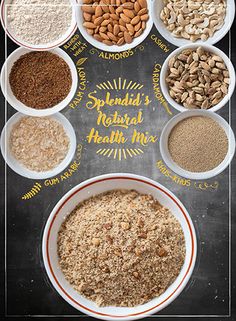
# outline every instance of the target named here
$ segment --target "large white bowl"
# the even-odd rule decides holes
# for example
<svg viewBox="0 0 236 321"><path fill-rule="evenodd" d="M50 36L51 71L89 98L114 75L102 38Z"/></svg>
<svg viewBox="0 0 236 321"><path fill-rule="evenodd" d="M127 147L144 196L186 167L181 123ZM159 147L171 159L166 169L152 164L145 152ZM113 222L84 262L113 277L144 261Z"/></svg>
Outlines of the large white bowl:
<svg viewBox="0 0 236 321"><path fill-rule="evenodd" d="M50 171L38 172L28 169L17 160L12 154L9 145L10 134L13 126L23 117L25 117L25 115L18 112L11 117L7 122L2 131L1 138L1 151L4 158L9 167L14 171L20 175L32 179L45 179L50 177L55 176L64 170L70 163L75 153L76 147L76 138L74 130L72 126L65 116L60 113L55 114L49 117L59 122L63 127L70 140L70 144L68 152L66 156L59 165Z"/></svg>
<svg viewBox="0 0 236 321"><path fill-rule="evenodd" d="M223 118L217 114L209 111L203 110L191 110L180 113L170 119L162 131L160 139L160 151L163 159L167 166L176 173L181 176L186 178L200 180L211 178L221 173L227 168L231 161L234 155L235 151L235 139L234 134L231 128L227 122ZM225 132L228 138L228 150L227 154L222 162L215 168L209 171L203 172L191 172L186 170L182 168L174 162L170 154L168 147L168 142L169 136L173 128L182 120L194 116L198 116L209 117L216 121L222 128Z"/></svg>
<svg viewBox="0 0 236 321"><path fill-rule="evenodd" d="M77 88L78 80L78 76L76 68L74 63L66 52L59 48L54 49L49 51L59 56L66 62L70 69L72 78L72 83L70 91L68 95L58 104L50 108L42 109L37 109L29 107L24 104L15 97L12 91L9 81L9 76L12 68L15 62L24 54L33 52L27 49L20 47L11 53L6 60L2 68L1 73L1 88L4 95L6 99L10 104L14 108L18 111L27 115L34 116L38 116L38 117L51 115L56 113L60 111L68 105L73 98L75 94Z"/></svg>
<svg viewBox="0 0 236 321"><path fill-rule="evenodd" d="M15 42L18 45L26 48L32 50L49 50L60 46L70 39L75 32L77 28L76 22L75 19L74 8L72 4L72 19L71 24L67 31L60 38L53 42L47 44L37 45L32 44L18 38L14 33L14 32L8 24L6 14L6 6L10 4L12 0L2 0L0 10L1 10L0 15L0 19L3 27L5 31L11 40Z"/></svg>
<svg viewBox="0 0 236 321"><path fill-rule="evenodd" d="M83 0L77 0L77 4L78 3L75 7L75 15L78 27L80 32L85 39L94 47L99 49L103 51L112 52L120 52L128 50L133 48L137 46L146 39L146 38L149 34L151 30L153 25L152 16L151 12L152 10L151 0L147 0L149 13L149 19L147 22L146 27L142 34L138 37L133 39L133 41L129 44L125 44L120 46L116 45L110 46L96 40L93 36L89 35L84 26L83 25L84 21L83 14L81 7L83 2L81 1Z"/></svg>
<svg viewBox="0 0 236 321"><path fill-rule="evenodd" d="M187 39L179 38L173 36L171 32L167 29L165 24L163 22L160 17L160 14L164 6L164 1L162 0L154 0L153 2L152 17L155 25L159 33L169 42L173 44L178 47L179 47L183 46L187 44L192 44L193 42ZM217 31L216 31L212 37L210 37L205 41L204 42L200 40L196 41L197 44L207 44L212 45L218 42L227 34L231 27L234 20L235 12L235 4L234 0L226 0L227 4L227 8L226 13L225 22L221 28Z"/></svg>
<svg viewBox="0 0 236 321"><path fill-rule="evenodd" d="M160 78L160 83L163 94L171 106L177 110L182 112L189 110L182 105L177 103L170 95L168 86L166 82L166 78L168 67L169 60L173 57L179 54L184 50L190 48L196 49L200 46L205 50L214 53L222 58L229 71L230 83L228 90L228 94L216 105L208 109L210 111L215 112L225 106L231 97L234 91L235 87L235 71L232 63L227 55L222 51L216 47L204 44L198 45L200 44L190 44L182 47L178 48L171 53L166 59L161 69Z"/></svg>
<svg viewBox="0 0 236 321"><path fill-rule="evenodd" d="M190 217L187 211L183 205L174 194L160 184L150 179L141 176L130 174L125 174L109 174L96 177L88 180L78 185L68 192L57 204L54 208L49 217L44 230L42 245L43 258L46 271L53 286L58 292L70 305L88 315L105 320L133 320L142 318L151 314L156 313L168 305L179 295L186 285L192 273L195 264L197 249L197 242L194 227ZM186 244L186 255L184 264L178 277L163 294L156 298L145 304L130 308L126 307L98 307L94 302L90 301L76 292L65 278L59 266L57 251L57 238L60 227L68 214L82 201L94 195L114 189L134 189L141 193L151 194L156 199L164 206L170 209L181 225L184 233Z"/></svg>

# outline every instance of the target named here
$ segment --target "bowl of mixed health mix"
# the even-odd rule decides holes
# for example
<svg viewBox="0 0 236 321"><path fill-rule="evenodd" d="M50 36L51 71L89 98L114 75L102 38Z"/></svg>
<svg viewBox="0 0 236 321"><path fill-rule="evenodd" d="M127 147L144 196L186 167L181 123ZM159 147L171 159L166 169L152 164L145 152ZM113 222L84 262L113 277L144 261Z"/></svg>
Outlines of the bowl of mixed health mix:
<svg viewBox="0 0 236 321"><path fill-rule="evenodd" d="M75 308L91 316L106 320L132 320L142 318L159 311L172 302L182 291L190 278L195 263L197 247L194 227L187 211L175 195L160 184L150 179L141 176L130 174L108 174L90 179L76 186L59 201L51 213L45 227L42 246L44 263L49 278L55 288L64 299Z"/></svg>

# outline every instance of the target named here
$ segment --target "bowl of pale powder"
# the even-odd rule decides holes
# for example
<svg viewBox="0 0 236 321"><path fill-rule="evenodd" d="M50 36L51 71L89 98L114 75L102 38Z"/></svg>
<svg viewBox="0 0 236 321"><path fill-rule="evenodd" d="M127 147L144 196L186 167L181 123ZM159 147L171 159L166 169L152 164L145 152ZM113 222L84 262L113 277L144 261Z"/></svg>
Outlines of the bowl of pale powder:
<svg viewBox="0 0 236 321"><path fill-rule="evenodd" d="M172 118L163 129L160 140L160 149L162 157L168 167L180 176L191 179L207 179L216 176L226 169L230 163L235 153L235 138L232 130L228 123L219 115L209 111L203 110L194 110L181 113Z"/></svg>
<svg viewBox="0 0 236 321"><path fill-rule="evenodd" d="M48 117L34 117L24 115L18 112L9 119L3 129L1 136L1 152L6 162L11 169L20 175L32 179L45 179L56 175L63 171L70 163L75 153L76 147L76 138L74 130L71 124L62 114L58 113Z"/></svg>
<svg viewBox="0 0 236 321"><path fill-rule="evenodd" d="M90 179L76 186L63 197L57 204L50 215L45 227L42 244L44 264L51 283L62 297L75 308L91 316L102 319L113 320L121 319L126 320L139 319L159 311L169 304L181 293L188 281L194 268L197 247L195 231L190 217L183 205L170 191L155 181L141 176L130 174L108 174Z"/></svg>
<svg viewBox="0 0 236 321"><path fill-rule="evenodd" d="M76 24L74 14L74 8L70 0L3 0L1 3L1 22L8 36L16 43L29 49L44 50L51 49L62 45L72 36L76 29Z"/></svg>

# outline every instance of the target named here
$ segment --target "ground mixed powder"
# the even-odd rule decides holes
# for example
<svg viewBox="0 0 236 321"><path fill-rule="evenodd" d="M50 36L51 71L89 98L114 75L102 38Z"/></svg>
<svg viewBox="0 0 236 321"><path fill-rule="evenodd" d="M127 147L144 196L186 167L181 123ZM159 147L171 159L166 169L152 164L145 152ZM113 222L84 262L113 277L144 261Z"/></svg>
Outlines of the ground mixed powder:
<svg viewBox="0 0 236 321"><path fill-rule="evenodd" d="M168 143L169 152L174 162L184 169L193 172L203 172L211 170L218 166L224 159L228 150L228 139L224 130L216 121L209 117L201 116L193 116L185 119L179 122L172 130L169 136Z"/></svg>
<svg viewBox="0 0 236 321"><path fill-rule="evenodd" d="M58 253L60 266L66 278L79 293L101 306L134 306L145 303L164 292L173 282L179 274L185 259L185 238L180 224L170 211L164 207L150 195L144 195L132 190L114 190L88 199L81 203L66 219L60 229L58 236Z"/></svg>
<svg viewBox="0 0 236 321"><path fill-rule="evenodd" d="M69 0L11 0L11 2L7 7L7 28L19 39L34 45L41 45L51 43L58 40L65 34L70 27L72 22L72 8Z"/></svg>
<svg viewBox="0 0 236 321"><path fill-rule="evenodd" d="M50 52L33 52L21 56L14 64L9 75L9 80L12 91L16 98L24 104L29 107L37 109L44 109L52 107L61 102L69 94L72 84L72 78L70 69L66 62L59 56Z"/></svg>

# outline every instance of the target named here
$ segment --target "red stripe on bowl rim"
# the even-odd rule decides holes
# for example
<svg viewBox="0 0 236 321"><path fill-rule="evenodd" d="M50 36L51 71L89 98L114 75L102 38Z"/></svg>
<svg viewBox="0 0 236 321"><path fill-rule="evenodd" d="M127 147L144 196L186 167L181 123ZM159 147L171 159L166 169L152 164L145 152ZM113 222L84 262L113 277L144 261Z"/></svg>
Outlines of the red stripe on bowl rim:
<svg viewBox="0 0 236 321"><path fill-rule="evenodd" d="M5 0L2 0L1 5L1 19L3 27L5 31L11 40L12 40L18 45L22 47L24 47L31 50L39 51L43 51L52 49L60 46L70 39L75 32L77 28L77 24L76 21L72 31L71 32L64 40L62 40L58 43L49 47L39 48L30 46L22 43L13 36L7 28L6 25L4 17L4 12Z"/></svg>
<svg viewBox="0 0 236 321"><path fill-rule="evenodd" d="M173 296L183 283L191 268L193 261L195 247L194 242L194 234L191 225L187 216L184 210L172 196L166 191L152 183L144 180L132 177L120 176L115 177L111 177L107 178L99 179L93 182L91 182L81 187L75 191L69 196L67 198L60 206L57 210L53 217L48 230L46 240L46 255L50 271L53 278L55 282L59 288L65 295L68 299L83 309L93 314L105 317L118 318L122 318L133 317L145 314L150 312L163 304L169 300ZM176 204L183 214L189 228L191 237L191 256L189 265L185 274L178 286L175 289L167 298L160 303L153 307L141 312L128 314L129 315L114 315L98 312L84 306L69 295L61 285L57 279L55 275L50 261L49 250L49 240L51 229L57 215L62 208L69 199L82 190L96 183L97 183L109 180L113 180L114 179L127 179L136 181L147 184L159 190L164 193Z"/></svg>

